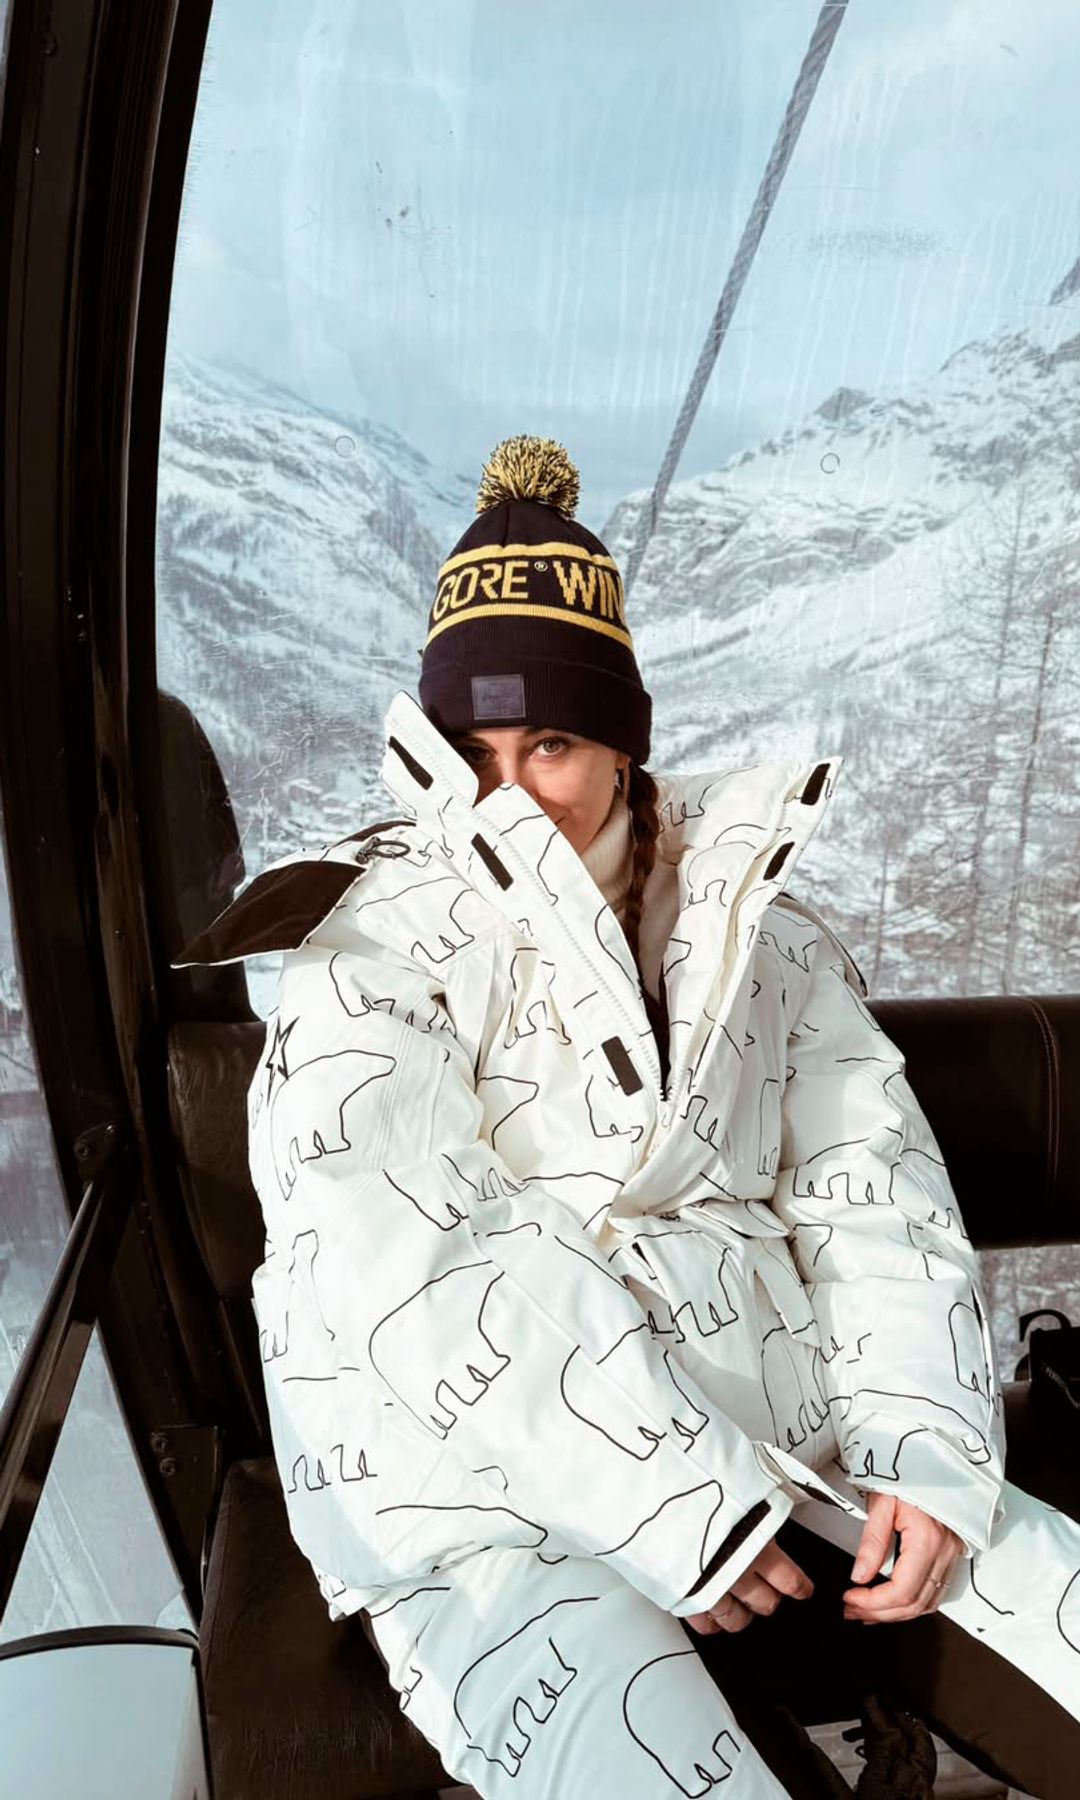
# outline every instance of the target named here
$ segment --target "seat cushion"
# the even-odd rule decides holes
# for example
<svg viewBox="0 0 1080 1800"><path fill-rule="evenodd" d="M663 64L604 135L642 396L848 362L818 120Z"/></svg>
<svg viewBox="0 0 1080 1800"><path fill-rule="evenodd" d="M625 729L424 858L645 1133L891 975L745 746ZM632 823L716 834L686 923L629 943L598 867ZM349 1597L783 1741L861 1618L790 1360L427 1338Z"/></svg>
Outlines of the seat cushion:
<svg viewBox="0 0 1080 1800"><path fill-rule="evenodd" d="M213 1023L186 1021L171 1026L168 1037L169 1104L181 1182L189 1215L207 1271L220 1298L250 1304L252 1273L263 1259L265 1234L262 1213L249 1176L246 1096L264 1047L265 1025L260 1019L252 1022Z"/></svg>
<svg viewBox="0 0 1080 1800"><path fill-rule="evenodd" d="M1062 1420L1062 1413L1052 1409L1026 1381L1005 1386L1006 1436L1007 1442L1006 1477L1016 1485L1080 1522L1080 1417Z"/></svg>
<svg viewBox="0 0 1080 1800"><path fill-rule="evenodd" d="M357 1617L332 1623L310 1567L291 1536L278 1474L272 1458L234 1462L225 1479L208 1568L200 1648L215 1793L233 1800L354 1800L436 1789L449 1783L436 1755L403 1714L377 1654Z"/></svg>
<svg viewBox="0 0 1080 1800"><path fill-rule="evenodd" d="M874 1001L870 1010L907 1059L908 1077L934 1131L972 1241L981 1248L1077 1242L1080 1232L1076 1201L1080 1185L1080 1110L1072 1102L1080 1056L1080 996L992 996Z"/></svg>

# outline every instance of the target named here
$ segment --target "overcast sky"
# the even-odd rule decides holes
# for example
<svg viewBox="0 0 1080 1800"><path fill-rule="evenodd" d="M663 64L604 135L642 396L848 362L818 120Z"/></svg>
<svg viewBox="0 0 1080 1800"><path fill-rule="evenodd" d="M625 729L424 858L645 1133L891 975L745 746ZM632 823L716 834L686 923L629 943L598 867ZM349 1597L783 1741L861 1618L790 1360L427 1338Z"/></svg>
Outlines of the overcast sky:
<svg viewBox="0 0 1080 1800"><path fill-rule="evenodd" d="M820 8L811 0L442 0L215 0L182 224L170 344L190 356L243 364L346 416L368 415L391 424L442 468L474 476L496 439L522 429L561 437L582 468L582 517L598 529L615 497L653 480ZM683 474L714 467L735 450L781 430L843 382L875 391L929 374L959 345L1043 305L1080 250L1080 7L1067 0L851 0L681 466Z"/></svg>

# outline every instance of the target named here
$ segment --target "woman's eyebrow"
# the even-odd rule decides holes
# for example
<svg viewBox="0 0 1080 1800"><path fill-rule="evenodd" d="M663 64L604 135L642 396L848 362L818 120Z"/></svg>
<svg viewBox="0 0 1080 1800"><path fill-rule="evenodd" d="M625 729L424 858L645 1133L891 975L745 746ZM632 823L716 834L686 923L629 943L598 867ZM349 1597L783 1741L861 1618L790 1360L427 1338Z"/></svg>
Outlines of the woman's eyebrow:
<svg viewBox="0 0 1080 1800"><path fill-rule="evenodd" d="M573 735L559 728L551 727L521 727L523 737L542 737L546 735L559 735L568 736ZM454 739L455 743L460 744L473 743L484 747L488 747L485 739L471 732L462 734Z"/></svg>
<svg viewBox="0 0 1080 1800"><path fill-rule="evenodd" d="M560 727L523 727L521 742L530 743L552 736L559 736L571 741L577 741L579 735L568 731ZM454 737L453 746L459 750L471 747L490 749L491 747L484 738L467 732Z"/></svg>

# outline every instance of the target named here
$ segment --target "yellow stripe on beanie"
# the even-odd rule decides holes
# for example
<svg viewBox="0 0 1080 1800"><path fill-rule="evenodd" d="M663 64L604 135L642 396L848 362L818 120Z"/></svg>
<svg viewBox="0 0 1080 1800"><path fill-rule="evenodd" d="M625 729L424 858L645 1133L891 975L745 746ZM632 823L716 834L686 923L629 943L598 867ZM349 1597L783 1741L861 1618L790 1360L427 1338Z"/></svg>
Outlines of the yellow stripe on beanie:
<svg viewBox="0 0 1080 1800"><path fill-rule="evenodd" d="M532 617L547 619L554 617L610 637L632 650L633 646L629 632L620 627L602 620L571 612L554 615L550 606L524 604L518 605L489 604L471 609L467 612L454 614L443 619L431 628L426 641L427 645L452 625L478 619L501 616Z"/></svg>

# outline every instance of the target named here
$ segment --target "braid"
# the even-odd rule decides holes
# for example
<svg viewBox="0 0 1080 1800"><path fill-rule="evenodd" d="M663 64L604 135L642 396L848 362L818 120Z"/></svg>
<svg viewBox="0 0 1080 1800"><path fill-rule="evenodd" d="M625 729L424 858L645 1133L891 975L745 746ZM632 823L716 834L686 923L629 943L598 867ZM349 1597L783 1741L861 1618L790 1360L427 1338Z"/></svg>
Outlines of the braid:
<svg viewBox="0 0 1080 1800"><path fill-rule="evenodd" d="M630 763L627 796L633 842L633 857L630 883L625 902L624 930L636 964L639 962L639 934L645 884L655 862L656 844L660 826L656 805L658 790L651 774L634 763Z"/></svg>

